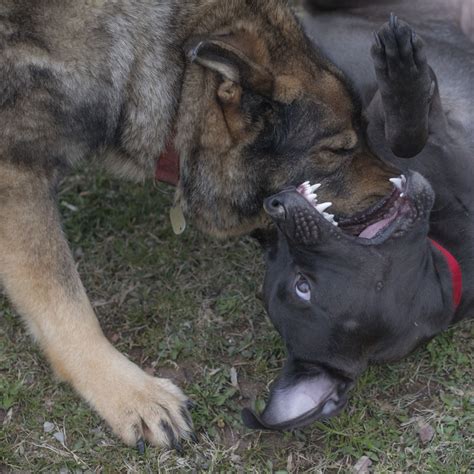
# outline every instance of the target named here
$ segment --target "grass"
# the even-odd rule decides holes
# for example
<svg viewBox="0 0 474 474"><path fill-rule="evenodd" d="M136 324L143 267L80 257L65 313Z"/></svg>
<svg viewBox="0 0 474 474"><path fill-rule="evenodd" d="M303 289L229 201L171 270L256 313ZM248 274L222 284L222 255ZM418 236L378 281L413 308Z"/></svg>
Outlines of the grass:
<svg viewBox="0 0 474 474"><path fill-rule="evenodd" d="M137 185L112 180L87 168L65 181L60 199L65 226L86 288L106 334L120 350L151 373L174 379L197 403L193 416L200 443L186 446L184 457L150 447L143 456L121 444L68 386L58 383L6 299L0 296L0 472L162 472L166 471L249 472L349 472L362 456L369 456L374 472L472 472L474 419L473 362L473 321L458 325L398 364L371 368L361 379L344 414L326 423L317 423L304 430L281 434L248 431L242 425L239 413L242 406L262 406L270 380L277 374L284 357L283 346L268 321L258 296L263 268L257 245L247 239L218 242L189 229L182 237L173 236L167 216L173 193L167 186ZM418 429L424 422L435 431L431 441L422 443Z"/></svg>

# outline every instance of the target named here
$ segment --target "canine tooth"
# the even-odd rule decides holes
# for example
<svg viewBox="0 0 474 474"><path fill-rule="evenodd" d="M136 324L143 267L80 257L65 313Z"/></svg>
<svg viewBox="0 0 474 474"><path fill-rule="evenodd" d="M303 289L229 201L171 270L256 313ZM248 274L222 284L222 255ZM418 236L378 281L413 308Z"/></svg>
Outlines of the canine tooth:
<svg viewBox="0 0 474 474"><path fill-rule="evenodd" d="M329 222L335 226L338 226L338 223L335 221L334 216L335 218L334 214L324 213L323 214L324 218Z"/></svg>
<svg viewBox="0 0 474 474"><path fill-rule="evenodd" d="M317 184L315 184L311 186L310 184L309 188L310 192L314 193L314 191L315 191L321 187L321 184L319 183Z"/></svg>
<svg viewBox="0 0 474 474"><path fill-rule="evenodd" d="M317 211L321 213L325 213L323 212L328 209L332 204L331 202L327 202L325 203L324 203L317 205L316 206Z"/></svg>
<svg viewBox="0 0 474 474"><path fill-rule="evenodd" d="M407 181L406 177L404 177L406 176L402 174L400 177L402 181L403 184L405 185Z"/></svg>
<svg viewBox="0 0 474 474"><path fill-rule="evenodd" d="M403 182L401 178L391 178L390 181L398 190L402 191L403 189Z"/></svg>
<svg viewBox="0 0 474 474"><path fill-rule="evenodd" d="M297 187L297 191L302 194L305 193L309 186L309 182L304 182Z"/></svg>

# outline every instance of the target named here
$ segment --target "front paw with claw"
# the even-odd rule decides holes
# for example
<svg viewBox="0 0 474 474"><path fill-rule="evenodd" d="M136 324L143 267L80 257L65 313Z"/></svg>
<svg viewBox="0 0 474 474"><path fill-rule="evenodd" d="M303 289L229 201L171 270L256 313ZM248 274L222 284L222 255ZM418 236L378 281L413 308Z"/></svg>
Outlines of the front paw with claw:
<svg viewBox="0 0 474 474"><path fill-rule="evenodd" d="M167 379L151 377L127 359L120 355L103 370L99 369L88 372L87 377L88 381L82 387L78 387L85 397L110 426L114 433L128 445L137 447L138 451L143 453L146 444L174 449L181 453L182 448L181 441L194 438L191 417L189 413L190 401L177 386Z"/></svg>
<svg viewBox="0 0 474 474"><path fill-rule="evenodd" d="M385 119L385 128L386 138L394 154L401 157L411 157L419 153L427 142L429 130L429 111L436 87L435 77L428 64L424 50L424 43L408 24L400 20L393 13L389 20L378 32L374 33L375 40L371 50L379 89L382 97Z"/></svg>

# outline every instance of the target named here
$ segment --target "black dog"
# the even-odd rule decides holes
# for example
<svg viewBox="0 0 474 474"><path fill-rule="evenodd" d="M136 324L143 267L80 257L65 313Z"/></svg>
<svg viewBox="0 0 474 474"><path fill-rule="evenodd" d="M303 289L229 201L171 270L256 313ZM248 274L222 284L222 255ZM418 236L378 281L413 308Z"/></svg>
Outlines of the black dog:
<svg viewBox="0 0 474 474"><path fill-rule="evenodd" d="M454 25L447 24L442 37L417 25L432 47L426 46L412 28L394 16L375 35L371 51L374 66L369 65L366 45L372 22L379 20L382 8L303 18L309 32L334 62L351 75L367 110L369 139L374 153L401 170L401 175L391 180L394 185L393 195L367 218L366 214L339 220L326 213L329 203L319 204L309 184L286 190L266 200L265 208L279 228L278 239L268 249L264 296L270 318L285 341L289 356L282 374L274 385L265 411L259 417L247 410L242 414L247 425L256 428L283 429L301 427L319 418L334 416L345 406L349 390L369 363L399 359L455 322L474 315L474 168L472 132L474 46ZM427 55L437 72L439 83L427 60ZM366 20L369 11L374 19Z"/></svg>

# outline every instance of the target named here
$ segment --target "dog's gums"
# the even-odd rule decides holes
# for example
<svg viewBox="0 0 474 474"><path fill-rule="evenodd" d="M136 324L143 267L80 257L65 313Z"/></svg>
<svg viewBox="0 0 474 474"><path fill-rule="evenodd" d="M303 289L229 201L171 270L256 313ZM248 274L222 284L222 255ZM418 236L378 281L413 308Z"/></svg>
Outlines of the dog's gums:
<svg viewBox="0 0 474 474"><path fill-rule="evenodd" d="M416 219L417 215L416 206L413 199L409 195L409 182L404 174L399 177L389 179L394 187L393 192L380 202L363 212L348 219L338 219L335 215L325 212L333 203L318 203L316 191L322 186L319 184L312 185L308 182L303 183L297 188L297 192L301 195L329 222L334 226L340 228L344 233L361 239L370 240L383 236L391 228L393 223L403 223L406 229Z"/></svg>

